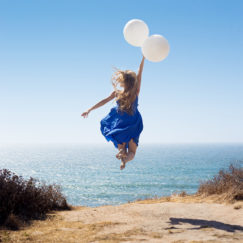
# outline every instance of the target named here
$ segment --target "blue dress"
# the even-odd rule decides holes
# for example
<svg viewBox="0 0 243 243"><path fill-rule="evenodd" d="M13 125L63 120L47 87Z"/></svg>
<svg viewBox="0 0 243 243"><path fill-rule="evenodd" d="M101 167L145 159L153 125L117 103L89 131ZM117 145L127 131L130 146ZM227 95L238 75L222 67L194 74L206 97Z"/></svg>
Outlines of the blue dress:
<svg viewBox="0 0 243 243"><path fill-rule="evenodd" d="M116 106L112 108L107 116L102 119L100 123L101 127L100 128L102 133L106 139L108 141L112 141L115 147L118 148L118 144L122 144L124 141L126 144L126 148L128 148L128 143L133 137L133 139L137 146L138 146L139 138L141 131L142 133L143 127L143 121L140 113L137 108L138 106L138 96L136 96L136 98L132 105L133 107L133 114L131 115L126 112L119 109L119 101L116 101Z"/></svg>

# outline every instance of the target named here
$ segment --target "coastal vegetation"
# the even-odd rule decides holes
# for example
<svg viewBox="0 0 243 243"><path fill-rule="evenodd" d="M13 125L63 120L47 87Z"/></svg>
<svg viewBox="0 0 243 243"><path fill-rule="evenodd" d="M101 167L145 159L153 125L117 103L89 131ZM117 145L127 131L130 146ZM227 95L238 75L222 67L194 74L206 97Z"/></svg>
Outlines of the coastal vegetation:
<svg viewBox="0 0 243 243"><path fill-rule="evenodd" d="M68 204L64 195L62 194L60 186L55 184L49 185L33 178L27 180L22 177L17 175L6 169L0 170L0 227L3 229L17 230L22 226L26 226L33 220L50 218L52 211L59 210L70 210L75 208ZM165 202L208 202L233 203L243 200L243 167L231 164L228 169L222 169L211 179L200 182L197 193L189 195L184 191L172 194L171 196L148 198L143 200L139 199L134 202L128 202L131 203L141 203L143 204ZM235 209L241 208L241 205L236 205Z"/></svg>
<svg viewBox="0 0 243 243"><path fill-rule="evenodd" d="M31 220L38 219L46 219L47 213L53 210L70 210L71 208L67 203L65 196L61 192L61 187L55 184L51 185L47 185L47 184L31 177L29 179L25 179L6 169L2 169L0 172L0 227L6 227L13 230L17 230L22 225L28 224Z"/></svg>
<svg viewBox="0 0 243 243"><path fill-rule="evenodd" d="M225 202L226 201L228 201L243 200L243 167L230 164L229 168L227 169L221 169L212 179L201 182L200 186L199 186L197 194L202 195L208 196L213 195L224 195Z"/></svg>

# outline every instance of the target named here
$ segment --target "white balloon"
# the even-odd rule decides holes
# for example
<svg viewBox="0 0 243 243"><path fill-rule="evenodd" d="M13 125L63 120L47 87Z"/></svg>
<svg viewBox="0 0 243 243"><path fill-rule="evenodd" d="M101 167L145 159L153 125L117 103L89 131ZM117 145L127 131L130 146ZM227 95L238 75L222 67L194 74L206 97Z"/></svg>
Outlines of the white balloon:
<svg viewBox="0 0 243 243"><path fill-rule="evenodd" d="M146 38L148 37L149 33L149 29L147 25L144 21L137 19L131 19L133 20L128 21L125 26L123 30L124 37L127 42L132 45L141 47Z"/></svg>
<svg viewBox="0 0 243 243"><path fill-rule="evenodd" d="M142 46L142 52L145 58L153 62L159 62L166 58L168 56L170 48L169 45L168 41L162 36L160 35L152 35L145 40Z"/></svg>

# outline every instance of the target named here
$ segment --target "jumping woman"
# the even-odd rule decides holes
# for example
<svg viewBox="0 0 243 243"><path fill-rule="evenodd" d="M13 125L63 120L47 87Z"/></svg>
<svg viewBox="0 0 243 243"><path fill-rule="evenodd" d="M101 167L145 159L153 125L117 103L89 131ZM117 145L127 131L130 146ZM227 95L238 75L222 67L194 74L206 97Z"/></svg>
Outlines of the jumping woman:
<svg viewBox="0 0 243 243"><path fill-rule="evenodd" d="M116 106L112 108L107 116L102 119L100 123L101 127L100 128L102 133L107 141L112 141L115 147L118 148L118 153L116 154L116 158L121 160L120 170L124 169L127 162L131 161L135 157L137 146L138 148L139 137L143 129L143 121L140 113L137 108L138 106L138 98L140 91L142 74L144 63L145 58L143 57L137 74L130 70L124 70L126 71L119 70L115 72L112 76L112 83L114 90L108 97L102 100L82 114L85 119L91 111L104 105L115 98L116 102ZM118 85L122 88L123 89L118 89Z"/></svg>

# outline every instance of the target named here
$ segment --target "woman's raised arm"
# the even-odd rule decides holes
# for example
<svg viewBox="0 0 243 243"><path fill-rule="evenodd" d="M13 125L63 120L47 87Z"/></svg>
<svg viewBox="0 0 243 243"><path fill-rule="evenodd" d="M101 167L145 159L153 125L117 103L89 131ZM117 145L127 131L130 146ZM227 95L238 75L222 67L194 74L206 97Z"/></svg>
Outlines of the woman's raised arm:
<svg viewBox="0 0 243 243"><path fill-rule="evenodd" d="M140 64L139 69L137 76L138 85L137 89L138 87L137 94L138 96L140 91L141 86L141 82L142 74L144 63L145 58L144 55Z"/></svg>

